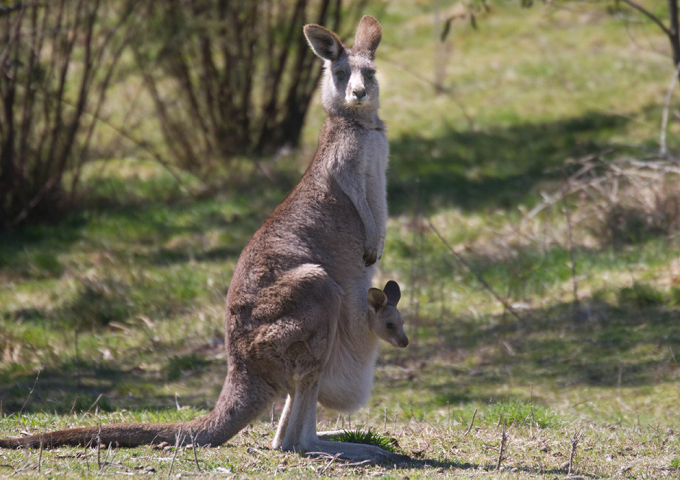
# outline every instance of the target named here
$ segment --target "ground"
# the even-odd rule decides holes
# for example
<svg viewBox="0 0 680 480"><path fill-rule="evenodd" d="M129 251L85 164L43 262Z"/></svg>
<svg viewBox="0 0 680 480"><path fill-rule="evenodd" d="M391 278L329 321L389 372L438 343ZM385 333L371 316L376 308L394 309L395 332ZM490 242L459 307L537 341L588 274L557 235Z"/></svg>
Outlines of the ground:
<svg viewBox="0 0 680 480"><path fill-rule="evenodd" d="M622 212L592 217L590 199L575 194L523 222L534 207L559 190L583 156L603 153L606 161L657 150L662 109L673 70L667 42L654 25L603 5L536 5L527 10L513 4L491 4L491 11L477 15L477 31L464 21L454 22L448 37L443 94L433 88L435 47L432 2L401 1L372 4L370 11L383 23L384 37L376 60L381 88L381 115L388 124L391 154L387 243L375 286L395 278L402 287L401 309L412 344L404 352L383 344L377 367L375 389L367 407L349 418L319 409L320 425L371 428L415 460L399 467L359 465L268 450L273 434L270 413L219 449L108 449L0 452L0 476L107 476L133 474L231 476L238 478L370 476L389 478L565 478L574 435L581 432L570 473L581 477L676 478L680 461L680 366L680 249L674 228L651 228L643 208L623 202ZM140 154L120 159L92 159L85 172L83 206L57 225L32 225L0 239L0 436L116 421L170 421L193 418L209 409L219 393L226 369L222 342L223 302L239 252L264 219L284 197L310 161L323 115L318 103L312 107L301 150L261 163L275 175L266 176L248 159L241 159L239 175L216 175L209 183L187 174L176 175ZM139 126L153 133L152 104L140 99L132 115L150 118ZM672 120L668 132L669 151L678 151L680 123ZM496 470L504 423L509 434L501 470ZM674 199L675 178L667 178L664 198ZM129 93L125 84L117 86L120 109ZM453 3L440 1L442 17ZM283 399L274 405L274 418L279 416Z"/></svg>

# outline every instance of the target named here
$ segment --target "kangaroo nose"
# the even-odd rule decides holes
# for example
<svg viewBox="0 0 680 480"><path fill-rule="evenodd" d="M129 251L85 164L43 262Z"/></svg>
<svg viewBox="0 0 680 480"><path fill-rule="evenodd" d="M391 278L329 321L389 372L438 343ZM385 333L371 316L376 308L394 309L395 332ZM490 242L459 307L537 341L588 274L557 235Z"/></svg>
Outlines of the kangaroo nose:
<svg viewBox="0 0 680 480"><path fill-rule="evenodd" d="M357 100L363 100L366 96L366 90L364 89L357 89L352 91Z"/></svg>
<svg viewBox="0 0 680 480"><path fill-rule="evenodd" d="M408 346L409 342L408 338L405 338L401 340L401 346L404 347Z"/></svg>

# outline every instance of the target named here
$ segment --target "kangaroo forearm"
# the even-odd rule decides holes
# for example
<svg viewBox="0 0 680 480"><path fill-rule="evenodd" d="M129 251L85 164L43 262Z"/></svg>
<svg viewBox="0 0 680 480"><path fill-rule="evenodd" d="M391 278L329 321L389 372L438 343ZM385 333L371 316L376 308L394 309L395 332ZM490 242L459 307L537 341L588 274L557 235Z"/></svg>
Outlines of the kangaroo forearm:
<svg viewBox="0 0 680 480"><path fill-rule="evenodd" d="M379 235L378 225L368 203L366 196L366 188L358 180L356 175L342 173L338 172L336 176L336 180L343 191L350 199L355 207L365 228L366 238L367 244L376 243Z"/></svg>

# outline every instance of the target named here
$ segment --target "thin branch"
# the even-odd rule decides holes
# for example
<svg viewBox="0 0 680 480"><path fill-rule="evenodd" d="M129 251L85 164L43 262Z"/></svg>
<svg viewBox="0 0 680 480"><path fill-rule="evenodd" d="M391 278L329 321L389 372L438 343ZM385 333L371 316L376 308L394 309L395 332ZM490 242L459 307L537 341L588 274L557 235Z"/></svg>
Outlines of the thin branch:
<svg viewBox="0 0 680 480"><path fill-rule="evenodd" d="M32 387L17 416L17 420L21 417L23 410L27 404L37 384L40 375L41 369L39 369L37 373L36 378Z"/></svg>
<svg viewBox="0 0 680 480"><path fill-rule="evenodd" d="M16 41L20 31L21 24L26 8L26 4L19 4L21 10L18 18L15 23L14 28L7 44L4 50L0 56L0 75L4 73L3 71L7 62L7 58L9 54L10 48L13 42Z"/></svg>
<svg viewBox="0 0 680 480"><path fill-rule="evenodd" d="M660 135L660 154L664 156L667 152L666 138L668 122L669 118L669 112L672 96L678 77L680 74L680 62L676 68L668 88L663 112L662 117L662 121Z"/></svg>
<svg viewBox="0 0 680 480"><path fill-rule="evenodd" d="M478 273L472 268L471 264L464 259L460 254L453 249L439 232L429 218L427 221L429 226L435 234L456 258L461 263L467 268L488 291L512 314L519 322L524 323L525 321L508 302L503 299L485 280L482 275Z"/></svg>
<svg viewBox="0 0 680 480"><path fill-rule="evenodd" d="M18 2L13 5L10 5L6 6L0 5L0 17L8 15L13 12L17 10L21 10L25 8L25 3L23 2Z"/></svg>
<svg viewBox="0 0 680 480"><path fill-rule="evenodd" d="M467 430L464 435L465 436L467 436L473 427L475 418L477 413L477 408L475 408L470 424Z"/></svg>
<svg viewBox="0 0 680 480"><path fill-rule="evenodd" d="M202 472L197 456L196 447L196 438L193 432L193 430L190 426L190 437L192 444L193 453L196 466L199 473Z"/></svg>
<svg viewBox="0 0 680 480"><path fill-rule="evenodd" d="M180 423L179 431L178 432L176 436L176 442L173 456L169 472L168 473L168 479L172 474L172 472L177 454L179 446L183 443L182 432L182 424Z"/></svg>
<svg viewBox="0 0 680 480"><path fill-rule="evenodd" d="M564 204L564 213L567 221L567 225L568 239L570 259L571 263L573 291L574 299L574 305L578 311L579 306L578 287L578 282L576 274L576 264L575 260L573 243L572 234L572 227L571 216L570 212L569 207L565 201Z"/></svg>
<svg viewBox="0 0 680 480"><path fill-rule="evenodd" d="M506 423L504 421L503 423L503 428L501 438L501 442L499 450L498 460L497 461L496 470L500 470L507 441Z"/></svg>
<svg viewBox="0 0 680 480"><path fill-rule="evenodd" d="M568 468L567 477L571 476L573 469L573 464L576 452L577 447L582 435L580 430L575 430L573 437L571 439L571 450Z"/></svg>
<svg viewBox="0 0 680 480"><path fill-rule="evenodd" d="M667 36L671 37L672 33L669 28L664 25L659 18L647 10L643 7L629 0L622 0L622 1L645 15L662 29Z"/></svg>

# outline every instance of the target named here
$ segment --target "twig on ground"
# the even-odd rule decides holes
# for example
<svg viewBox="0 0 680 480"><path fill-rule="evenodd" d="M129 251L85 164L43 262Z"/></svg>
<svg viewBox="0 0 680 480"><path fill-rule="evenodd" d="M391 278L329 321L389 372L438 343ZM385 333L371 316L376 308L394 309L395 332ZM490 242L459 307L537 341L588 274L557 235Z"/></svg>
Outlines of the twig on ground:
<svg viewBox="0 0 680 480"><path fill-rule="evenodd" d="M190 437L192 445L193 452L194 458L198 472L202 472L197 456L196 447L196 442L195 437L193 431L193 430L190 426Z"/></svg>
<svg viewBox="0 0 680 480"><path fill-rule="evenodd" d="M576 429L573 436L571 439L571 451L569 460L567 476L571 476L573 469L573 464L576 451L579 441L581 437L581 430Z"/></svg>
<svg viewBox="0 0 680 480"><path fill-rule="evenodd" d="M180 424L179 430L176 436L176 442L173 457L171 463L170 469L168 473L168 478L171 476L174 465L179 447L183 442L182 441L182 425Z"/></svg>
<svg viewBox="0 0 680 480"><path fill-rule="evenodd" d="M470 424L466 432L465 431L464 437L465 435L466 437L473 427L477 411L477 408L475 408Z"/></svg>
<svg viewBox="0 0 680 480"><path fill-rule="evenodd" d="M43 450L43 441L41 436L40 445L39 455L38 464L38 475L42 474L41 473L42 456Z"/></svg>
<svg viewBox="0 0 680 480"><path fill-rule="evenodd" d="M504 451L506 446L507 440L506 424L507 423L503 422L503 428L501 436L501 442L499 450L498 460L497 461L496 470L500 470L503 458Z"/></svg>
<svg viewBox="0 0 680 480"><path fill-rule="evenodd" d="M324 475L325 473L340 456L342 454L338 453L333 456L319 473L320 476Z"/></svg>
<svg viewBox="0 0 680 480"><path fill-rule="evenodd" d="M344 467L342 468L349 467L354 467L361 466L374 463L374 460L364 460L358 462L342 464L338 464L338 467Z"/></svg>
<svg viewBox="0 0 680 480"><path fill-rule="evenodd" d="M384 431L387 432L387 407L385 407L384 410Z"/></svg>
<svg viewBox="0 0 680 480"><path fill-rule="evenodd" d="M98 428L97 439L97 457L98 471L101 471L101 461L100 457L101 443L101 426L100 424Z"/></svg>
<svg viewBox="0 0 680 480"><path fill-rule="evenodd" d="M669 350L671 354L671 356L676 365L680 367L671 347L669 345Z"/></svg>

